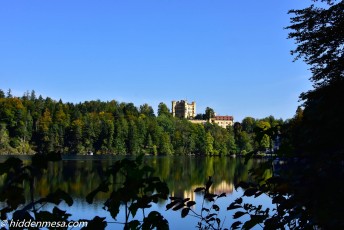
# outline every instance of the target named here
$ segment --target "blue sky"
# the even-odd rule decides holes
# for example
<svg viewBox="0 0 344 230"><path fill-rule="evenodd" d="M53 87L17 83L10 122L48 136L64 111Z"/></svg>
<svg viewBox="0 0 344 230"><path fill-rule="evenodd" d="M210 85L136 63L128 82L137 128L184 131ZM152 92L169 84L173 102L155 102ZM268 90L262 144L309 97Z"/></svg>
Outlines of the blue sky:
<svg viewBox="0 0 344 230"><path fill-rule="evenodd" d="M233 115L236 121L240 121L247 116L261 118L271 115L282 119L292 118L299 103L297 98L301 92L311 89L310 74L306 65L302 61L292 62L291 49L295 48L294 41L286 39L288 31L283 28L289 25L288 9L302 8L310 4L310 1L290 0L235 1L231 0L102 0L54 0L32 0L0 1L0 88L6 91L11 88L13 95L22 96L25 91L35 90L36 94L67 102L79 102L98 99L105 101L114 99L121 102L132 102L138 106L144 103L152 105L155 110L160 102L165 102L170 108L172 100L186 99L197 103L197 113L203 113L207 105L220 115Z"/></svg>

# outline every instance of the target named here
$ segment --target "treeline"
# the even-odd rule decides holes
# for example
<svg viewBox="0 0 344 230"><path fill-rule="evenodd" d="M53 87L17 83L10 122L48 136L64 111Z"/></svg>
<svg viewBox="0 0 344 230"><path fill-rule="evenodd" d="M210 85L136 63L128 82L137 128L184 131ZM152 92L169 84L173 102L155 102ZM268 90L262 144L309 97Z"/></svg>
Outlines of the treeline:
<svg viewBox="0 0 344 230"><path fill-rule="evenodd" d="M132 103L120 103L114 100L108 102L96 101L88 101L76 104L53 100L50 98L36 97L35 91L27 92L21 97L14 97L9 89L6 94L0 89L0 154L24 154L54 152L80 154L92 152L99 154L128 154L132 155L143 154L166 155L176 154L180 155L189 154L222 155L244 153L260 148L273 148L273 136L267 134L259 135L263 131L275 127L280 127L286 123L282 120L277 120L272 116L260 120L248 117L244 119L241 123L237 122L231 127L224 129L215 124L208 123L204 125L194 124L187 120L173 117L165 103L159 103L157 117L152 107L146 104L137 107Z"/></svg>

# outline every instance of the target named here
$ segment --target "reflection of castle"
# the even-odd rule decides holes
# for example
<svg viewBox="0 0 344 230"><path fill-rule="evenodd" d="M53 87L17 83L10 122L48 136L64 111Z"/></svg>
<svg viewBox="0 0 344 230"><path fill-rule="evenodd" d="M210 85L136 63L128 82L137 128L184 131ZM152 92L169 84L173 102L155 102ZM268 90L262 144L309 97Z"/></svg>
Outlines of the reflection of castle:
<svg viewBox="0 0 344 230"><path fill-rule="evenodd" d="M230 194L233 192L234 187L233 183L230 183L230 184L226 181L222 181L220 184L211 186L210 188L210 192L214 194L218 194L219 195L223 193ZM189 189L191 190L185 190L183 196L185 198L190 198L190 200L195 200L195 194L194 190L199 187L204 187L204 185L194 185ZM172 190L172 192L171 191L173 197L174 195Z"/></svg>

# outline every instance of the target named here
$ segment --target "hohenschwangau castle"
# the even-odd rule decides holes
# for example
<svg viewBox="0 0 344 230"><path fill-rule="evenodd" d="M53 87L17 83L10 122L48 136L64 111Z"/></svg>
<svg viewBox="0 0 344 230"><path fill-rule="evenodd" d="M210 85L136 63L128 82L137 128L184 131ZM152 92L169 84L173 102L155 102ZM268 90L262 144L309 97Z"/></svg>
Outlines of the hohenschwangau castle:
<svg viewBox="0 0 344 230"><path fill-rule="evenodd" d="M190 122L195 123L204 124L207 122L215 123L224 128L225 128L230 125L231 126L233 126L234 121L233 116L220 116L216 115L209 120L209 121L205 120L201 120L195 119L196 115L196 102L194 102L194 101L190 103L189 104L187 100L182 100L178 101L172 101L172 113L173 117L176 117L188 119Z"/></svg>

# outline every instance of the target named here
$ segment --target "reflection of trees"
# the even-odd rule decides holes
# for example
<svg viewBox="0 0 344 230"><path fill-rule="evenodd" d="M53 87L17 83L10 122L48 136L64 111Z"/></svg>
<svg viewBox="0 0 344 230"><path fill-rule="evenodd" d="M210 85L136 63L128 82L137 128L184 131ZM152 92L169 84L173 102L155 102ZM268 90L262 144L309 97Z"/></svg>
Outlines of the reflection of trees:
<svg viewBox="0 0 344 230"><path fill-rule="evenodd" d="M165 181L170 189L171 193L175 196L188 197L192 197L193 190L203 184L208 176L212 176L214 183L212 187L214 193L220 193L225 192L230 194L233 190L233 184L242 181L246 181L250 180L248 172L250 168L259 166L259 160L251 160L245 165L244 160L239 158L217 157L195 157L149 157L145 158L145 163L155 168L155 174ZM107 167L113 164L116 158L109 158L97 160L93 160L85 158L71 160L66 160L49 164L48 169L35 183L36 196L43 197L59 188L65 191L73 197L76 198L84 199L89 192L96 188L103 177L103 173ZM104 200L108 195L104 193L100 193L95 198L99 200ZM4 178L0 177L0 183L4 182Z"/></svg>

